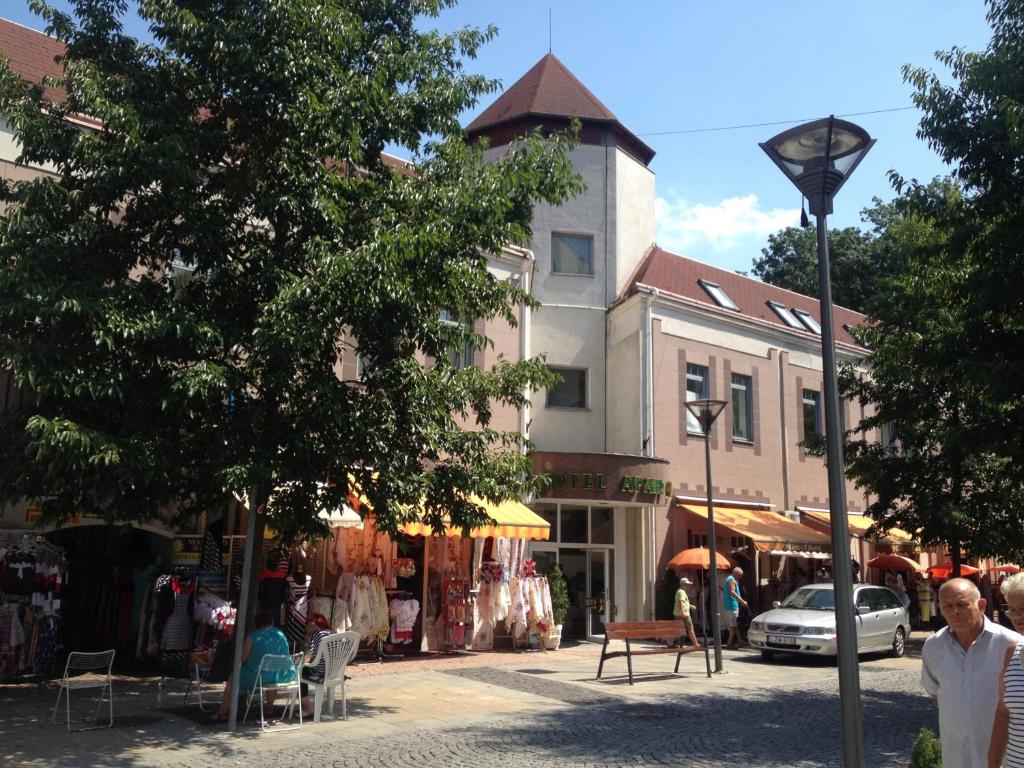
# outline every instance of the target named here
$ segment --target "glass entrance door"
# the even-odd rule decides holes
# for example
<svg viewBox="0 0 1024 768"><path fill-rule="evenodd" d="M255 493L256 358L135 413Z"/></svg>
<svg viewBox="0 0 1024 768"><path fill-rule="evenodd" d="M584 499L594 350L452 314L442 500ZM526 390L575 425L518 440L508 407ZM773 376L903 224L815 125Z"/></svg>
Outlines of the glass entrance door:
<svg viewBox="0 0 1024 768"><path fill-rule="evenodd" d="M610 566L611 552L607 550L592 549L587 551L588 557L589 582L588 597L588 624L587 637L592 638L603 637L605 632L604 624L611 620L610 612L612 608Z"/></svg>

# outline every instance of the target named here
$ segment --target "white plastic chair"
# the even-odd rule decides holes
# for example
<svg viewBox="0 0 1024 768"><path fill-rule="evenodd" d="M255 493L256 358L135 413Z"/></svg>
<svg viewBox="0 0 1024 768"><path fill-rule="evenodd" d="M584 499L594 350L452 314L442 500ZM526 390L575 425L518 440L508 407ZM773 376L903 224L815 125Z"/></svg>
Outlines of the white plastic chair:
<svg viewBox="0 0 1024 768"><path fill-rule="evenodd" d="M51 716L51 723L56 724L57 712L62 694L66 699L67 731L81 731L112 727L113 720L112 697L112 664L115 654L115 649L99 652L71 652L68 656L63 677L58 682L58 697ZM97 720L104 697L104 688L109 705L109 722L105 725L95 725L90 727L72 729L70 713L70 690L102 689L93 719Z"/></svg>
<svg viewBox="0 0 1024 768"><path fill-rule="evenodd" d="M260 707L260 723L262 731L268 731L264 714L264 701L266 692L287 693L288 697L285 703L286 714L290 713L296 704L300 704L300 690L298 668L302 663L303 653L290 655L281 655L267 654L262 657L253 686L248 695L244 721L247 717L253 698L258 695ZM263 683L263 672L274 673L292 672L291 680L279 683ZM303 720L301 705L299 705L299 725L275 728L274 732L301 728Z"/></svg>
<svg viewBox="0 0 1024 768"><path fill-rule="evenodd" d="M302 670L315 669L322 661L325 666L324 682L317 683L304 678L301 674L302 681L314 692L314 722L320 722L324 693L327 692L327 702L329 713L334 716L335 689L340 686L342 705L342 718L347 720L347 704L345 690L345 669L358 651L360 636L358 632L342 632L323 638L320 643L316 657L303 665Z"/></svg>

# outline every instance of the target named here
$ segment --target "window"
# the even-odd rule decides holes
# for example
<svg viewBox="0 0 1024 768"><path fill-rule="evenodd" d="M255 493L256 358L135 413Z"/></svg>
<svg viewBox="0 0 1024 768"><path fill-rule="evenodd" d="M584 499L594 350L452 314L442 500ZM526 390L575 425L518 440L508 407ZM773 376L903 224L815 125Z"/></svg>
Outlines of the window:
<svg viewBox="0 0 1024 768"><path fill-rule="evenodd" d="M552 273L584 275L593 275L592 246L592 238L588 236L570 235L553 233L551 250L552 258Z"/></svg>
<svg viewBox="0 0 1024 768"><path fill-rule="evenodd" d="M686 378L686 402L709 398L708 367L688 363ZM687 422L687 431L693 433L704 434L699 421L687 410L686 416Z"/></svg>
<svg viewBox="0 0 1024 768"><path fill-rule="evenodd" d="M552 371L561 376L562 381L547 390L546 407L551 408L585 409L587 405L587 378L585 369L557 368L551 367Z"/></svg>
<svg viewBox="0 0 1024 768"><path fill-rule="evenodd" d="M440 317L441 324L460 332L451 335L462 338L454 338L449 349L449 359L453 367L457 369L472 367L474 363L474 343L471 337L462 337L462 332L469 329L454 314L447 310L442 310Z"/></svg>
<svg viewBox="0 0 1024 768"><path fill-rule="evenodd" d="M821 327L815 318L809 313L804 310L796 309L794 308L792 311L807 329L816 334L821 335Z"/></svg>
<svg viewBox="0 0 1024 768"><path fill-rule="evenodd" d="M753 442L752 385L752 377L739 374L732 374L731 389L732 413L732 435L735 440Z"/></svg>
<svg viewBox="0 0 1024 768"><path fill-rule="evenodd" d="M804 438L817 434L821 434L820 392L805 389L803 392L803 412Z"/></svg>
<svg viewBox="0 0 1024 768"><path fill-rule="evenodd" d="M895 425L891 422L886 422L879 425L879 443L888 455L895 455L897 452L897 441L895 431Z"/></svg>
<svg viewBox="0 0 1024 768"><path fill-rule="evenodd" d="M739 311L739 308L733 301L717 283L699 279L699 283L718 305L731 310Z"/></svg>
<svg viewBox="0 0 1024 768"><path fill-rule="evenodd" d="M790 310L786 306L774 301L769 300L767 304L784 323L791 328L802 330L806 330L800 322Z"/></svg>

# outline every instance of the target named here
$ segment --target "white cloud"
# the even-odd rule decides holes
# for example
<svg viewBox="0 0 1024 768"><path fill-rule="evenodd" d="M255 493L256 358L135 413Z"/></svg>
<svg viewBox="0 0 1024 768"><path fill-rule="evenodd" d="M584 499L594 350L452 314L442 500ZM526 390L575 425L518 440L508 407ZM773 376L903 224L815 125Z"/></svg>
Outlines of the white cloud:
<svg viewBox="0 0 1024 768"><path fill-rule="evenodd" d="M671 250L683 253L694 250L695 246L707 246L716 251L727 251L741 242L751 241L751 247L761 248L769 235L788 226L796 226L799 221L799 209L783 209L759 210L757 197L754 193L743 196L727 198L716 204L692 203L677 196L670 200L662 197L656 198L656 223L658 244ZM700 259L699 253L687 253Z"/></svg>

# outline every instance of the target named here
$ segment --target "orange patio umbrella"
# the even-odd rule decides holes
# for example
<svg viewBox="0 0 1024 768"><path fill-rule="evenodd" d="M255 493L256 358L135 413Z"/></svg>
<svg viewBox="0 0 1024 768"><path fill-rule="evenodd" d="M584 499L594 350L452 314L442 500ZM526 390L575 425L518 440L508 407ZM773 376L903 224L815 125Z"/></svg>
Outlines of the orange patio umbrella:
<svg viewBox="0 0 1024 768"><path fill-rule="evenodd" d="M938 565L928 568L929 575L937 579L947 579L951 576L953 569L951 565ZM964 564L960 567L961 576L967 576L979 573L979 568Z"/></svg>
<svg viewBox="0 0 1024 768"><path fill-rule="evenodd" d="M926 569L918 563L911 559L897 554L888 553L876 557L867 562L867 566L888 570L912 571L914 572L923 573Z"/></svg>
<svg viewBox="0 0 1024 768"><path fill-rule="evenodd" d="M710 552L708 548L698 547L683 550L676 554L668 563L668 567L710 570ZM716 552L717 570L729 570L732 566L731 561L721 553Z"/></svg>
<svg viewBox="0 0 1024 768"><path fill-rule="evenodd" d="M1012 564L1007 564L1001 565L989 569L990 572L1015 574L1020 572L1021 568Z"/></svg>

